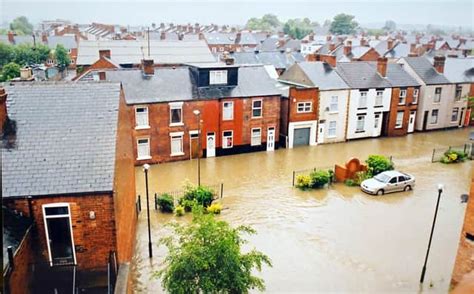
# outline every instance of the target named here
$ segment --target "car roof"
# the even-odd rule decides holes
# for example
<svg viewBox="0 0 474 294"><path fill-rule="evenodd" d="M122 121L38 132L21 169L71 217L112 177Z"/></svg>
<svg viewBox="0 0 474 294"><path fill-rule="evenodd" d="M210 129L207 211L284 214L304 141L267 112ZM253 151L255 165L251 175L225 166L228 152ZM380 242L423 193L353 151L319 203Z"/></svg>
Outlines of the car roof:
<svg viewBox="0 0 474 294"><path fill-rule="evenodd" d="M391 177L398 176L404 176L406 175L402 173L397 171L391 170L390 171L386 171L382 173L384 174Z"/></svg>

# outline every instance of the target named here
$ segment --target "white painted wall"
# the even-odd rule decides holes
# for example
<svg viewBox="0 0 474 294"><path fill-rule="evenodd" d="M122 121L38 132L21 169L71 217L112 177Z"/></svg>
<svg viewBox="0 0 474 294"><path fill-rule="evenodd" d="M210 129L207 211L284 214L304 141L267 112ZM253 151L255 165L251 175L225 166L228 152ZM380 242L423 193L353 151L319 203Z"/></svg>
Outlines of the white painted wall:
<svg viewBox="0 0 474 294"><path fill-rule="evenodd" d="M298 128L310 128L310 133L309 144L312 146L317 145L316 140L317 125L317 121L313 120L315 121L292 122L289 123L288 136L288 147L289 149L293 148L294 134L294 130Z"/></svg>
<svg viewBox="0 0 474 294"><path fill-rule="evenodd" d="M416 121L416 130L421 131L423 130L425 112L428 111L428 121L426 125L426 130L431 130L449 127L455 125L450 123L453 106L454 98L455 86L450 84L451 85L426 85L421 87L420 92L421 92ZM438 122L434 124L431 123L431 115L434 108L439 110L438 118ZM442 89L440 102L434 102L435 93L435 89L439 87Z"/></svg>
<svg viewBox="0 0 474 294"><path fill-rule="evenodd" d="M323 138L318 138L318 143L332 143L345 141L345 135L347 119L347 103L349 94L349 90L331 90L329 91L320 91L319 110L319 116L320 124L324 119L324 133ZM334 95L338 97L338 112L331 112L330 109L331 99ZM331 121L336 121L336 137L329 136L329 125Z"/></svg>

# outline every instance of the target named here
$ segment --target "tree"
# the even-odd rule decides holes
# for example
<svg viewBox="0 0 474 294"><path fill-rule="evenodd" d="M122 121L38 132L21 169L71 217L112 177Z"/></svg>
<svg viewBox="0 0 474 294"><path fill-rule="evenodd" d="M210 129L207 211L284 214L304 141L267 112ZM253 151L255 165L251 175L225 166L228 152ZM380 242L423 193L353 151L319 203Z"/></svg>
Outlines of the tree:
<svg viewBox="0 0 474 294"><path fill-rule="evenodd" d="M165 260L165 268L156 273L162 280L163 287L170 293L245 293L255 288L263 292L265 288L263 279L253 276L252 271L256 268L259 272L264 264L271 266L271 261L266 255L254 249L247 253L241 253L241 245L247 242L241 237L241 233L254 234L255 232L251 227L241 226L233 229L225 221L217 221L212 214L205 215L195 207L193 221L188 225L184 226L177 224L172 224L175 235L164 238L159 241L168 248L169 252Z"/></svg>
<svg viewBox="0 0 474 294"><path fill-rule="evenodd" d="M9 64L4 65L0 74L0 82L7 81L20 76L20 66L17 64L13 62L7 63Z"/></svg>
<svg viewBox="0 0 474 294"><path fill-rule="evenodd" d="M62 70L68 67L69 66L71 61L67 50L65 49L63 45L59 44L58 44L55 49L54 52L56 63L61 70Z"/></svg>
<svg viewBox="0 0 474 294"><path fill-rule="evenodd" d="M332 20L326 19L323 24L323 27L330 27L332 22L330 21Z"/></svg>
<svg viewBox="0 0 474 294"><path fill-rule="evenodd" d="M283 29L284 33L289 35L294 38L301 39L310 33L313 32L313 27L311 21L307 18L302 19L296 18L298 19L289 19L284 25Z"/></svg>
<svg viewBox="0 0 474 294"><path fill-rule="evenodd" d="M31 35L33 32L33 26L28 20L25 16L21 16L16 18L10 23L10 29L16 33L19 34L27 35Z"/></svg>
<svg viewBox="0 0 474 294"><path fill-rule="evenodd" d="M354 16L341 13L335 16L330 26L330 32L337 35L345 34L349 34L353 33L358 26L358 22L354 21Z"/></svg>
<svg viewBox="0 0 474 294"><path fill-rule="evenodd" d="M43 63L48 59L50 54L50 50L46 45L38 44L34 47L29 44L21 44L14 47L15 53L15 62L20 65L29 65Z"/></svg>
<svg viewBox="0 0 474 294"><path fill-rule="evenodd" d="M0 43L0 68L1 68L6 64L13 61L15 57L15 54L13 46L9 44L4 43Z"/></svg>
<svg viewBox="0 0 474 294"><path fill-rule="evenodd" d="M391 20L387 20L385 23L384 27L382 29L386 31L395 31L396 29L396 24L395 22Z"/></svg>
<svg viewBox="0 0 474 294"><path fill-rule="evenodd" d="M254 30L271 31L275 30L279 27L280 27L281 23L275 15L271 14L266 14L261 18L252 18L247 21L246 28L249 29Z"/></svg>

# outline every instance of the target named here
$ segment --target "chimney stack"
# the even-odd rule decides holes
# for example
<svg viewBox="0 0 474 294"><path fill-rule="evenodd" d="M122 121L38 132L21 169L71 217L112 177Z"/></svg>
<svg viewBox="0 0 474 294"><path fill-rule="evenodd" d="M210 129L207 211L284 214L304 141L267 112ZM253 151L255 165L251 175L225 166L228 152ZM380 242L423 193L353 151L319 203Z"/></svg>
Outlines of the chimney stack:
<svg viewBox="0 0 474 294"><path fill-rule="evenodd" d="M227 65L233 65L235 60L234 59L234 58L230 56L229 52L224 52L221 56L221 61L222 61Z"/></svg>
<svg viewBox="0 0 474 294"><path fill-rule="evenodd" d="M393 40L392 39L388 39L387 42L387 49L390 50L393 48Z"/></svg>
<svg viewBox="0 0 474 294"><path fill-rule="evenodd" d="M443 72L444 74L444 69L446 57L444 56L438 55L434 57L434 66L437 72L442 74Z"/></svg>
<svg viewBox="0 0 474 294"><path fill-rule="evenodd" d="M14 37L15 36L13 32L11 31L9 31L8 34L8 41L12 44L16 43L15 42Z"/></svg>
<svg viewBox="0 0 474 294"><path fill-rule="evenodd" d="M201 31L198 36L199 40L204 40L205 38L203 33Z"/></svg>
<svg viewBox="0 0 474 294"><path fill-rule="evenodd" d="M324 62L330 65L334 68L335 66L336 68L336 56L334 55L319 55L319 59Z"/></svg>
<svg viewBox="0 0 474 294"><path fill-rule="evenodd" d="M329 43L329 47L328 48L329 52L331 52L335 50L336 48L336 47L335 43L331 43L333 42Z"/></svg>
<svg viewBox="0 0 474 294"><path fill-rule="evenodd" d="M154 75L154 60L152 59L142 59L142 70L145 76L146 75Z"/></svg>
<svg viewBox="0 0 474 294"><path fill-rule="evenodd" d="M310 33L309 36L309 41L314 41L314 33Z"/></svg>
<svg viewBox="0 0 474 294"><path fill-rule="evenodd" d="M379 57L377 61L377 70L379 74L383 77L386 77L387 69L387 63L388 59L385 57Z"/></svg>
<svg viewBox="0 0 474 294"><path fill-rule="evenodd" d="M410 46L410 53L416 53L416 49L417 45L416 43L411 43Z"/></svg>
<svg viewBox="0 0 474 294"><path fill-rule="evenodd" d="M2 128L1 132L2 131L3 133L3 126L6 120L8 115L7 112L6 102L7 98L7 94L4 88L2 87L0 87L0 128Z"/></svg>
<svg viewBox="0 0 474 294"><path fill-rule="evenodd" d="M102 59L102 58L106 58L110 59L111 57L111 51L108 49L104 50L99 50L99 58Z"/></svg>
<svg viewBox="0 0 474 294"><path fill-rule="evenodd" d="M331 35L327 35L326 37L326 41L329 42L331 41L332 37Z"/></svg>
<svg viewBox="0 0 474 294"><path fill-rule="evenodd" d="M166 32L162 31L160 34L160 40L165 40L166 38Z"/></svg>
<svg viewBox="0 0 474 294"><path fill-rule="evenodd" d="M344 51L344 55L346 55L346 56L351 54L352 47L352 43L351 41L347 41L346 44L343 49Z"/></svg>
<svg viewBox="0 0 474 294"><path fill-rule="evenodd" d="M42 33L42 41L44 44L48 43L48 37L46 33Z"/></svg>
<svg viewBox="0 0 474 294"><path fill-rule="evenodd" d="M360 41L360 45L363 46L368 46L367 40L366 39L362 37Z"/></svg>

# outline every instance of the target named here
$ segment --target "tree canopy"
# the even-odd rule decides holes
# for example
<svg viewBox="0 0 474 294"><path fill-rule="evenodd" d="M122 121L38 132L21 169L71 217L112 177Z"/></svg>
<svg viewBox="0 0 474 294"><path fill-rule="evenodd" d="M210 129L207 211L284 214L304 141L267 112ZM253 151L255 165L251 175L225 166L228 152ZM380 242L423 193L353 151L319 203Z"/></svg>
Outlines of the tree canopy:
<svg viewBox="0 0 474 294"><path fill-rule="evenodd" d="M255 17L248 20L246 26L247 29L256 30L269 31L273 31L277 29L281 26L281 22L279 21L278 17L272 14L266 14L261 18L255 18Z"/></svg>
<svg viewBox="0 0 474 294"><path fill-rule="evenodd" d="M2 67L2 69L0 72L0 82L2 82L7 81L20 76L20 66L17 64L13 62L10 62Z"/></svg>
<svg viewBox="0 0 474 294"><path fill-rule="evenodd" d="M64 69L64 68L68 67L71 61L67 50L65 49L63 45L59 44L55 47L54 54L56 61L56 63L60 69Z"/></svg>
<svg viewBox="0 0 474 294"><path fill-rule="evenodd" d="M264 264L271 266L271 261L266 255L253 249L247 253L241 253L241 245L247 242L240 236L244 233L252 234L256 233L252 228L244 226L233 228L226 222L216 220L212 214L205 215L200 211L193 210L194 216L192 223L185 226L177 224L170 225L174 228L174 235L160 240L170 251L165 259L165 268L156 274L162 278L162 285L169 293L245 293L254 288L263 291L265 287L263 279L251 275L254 269L260 270Z"/></svg>
<svg viewBox="0 0 474 294"><path fill-rule="evenodd" d="M22 66L36 64L44 63L48 58L50 53L50 49L47 45L38 44L35 46L28 44L21 44L16 46L13 46L15 54L14 55L14 62Z"/></svg>
<svg viewBox="0 0 474 294"><path fill-rule="evenodd" d="M295 19L289 19L284 25L283 29L284 33L289 35L294 38L301 39L303 38L310 33L313 32L313 28L314 24L307 18L301 19L297 18Z"/></svg>
<svg viewBox="0 0 474 294"><path fill-rule="evenodd" d="M351 15L345 14L342 13L335 16L330 26L330 32L337 35L349 34L353 33L358 26L358 24L354 19L355 17Z"/></svg>
<svg viewBox="0 0 474 294"><path fill-rule="evenodd" d="M21 16L16 18L10 23L10 29L14 32L20 35L31 35L33 32L33 26L28 20L25 16Z"/></svg>
<svg viewBox="0 0 474 294"><path fill-rule="evenodd" d="M385 23L384 27L382 29L390 32L391 31L395 31L396 29L396 23L392 20L387 20Z"/></svg>

